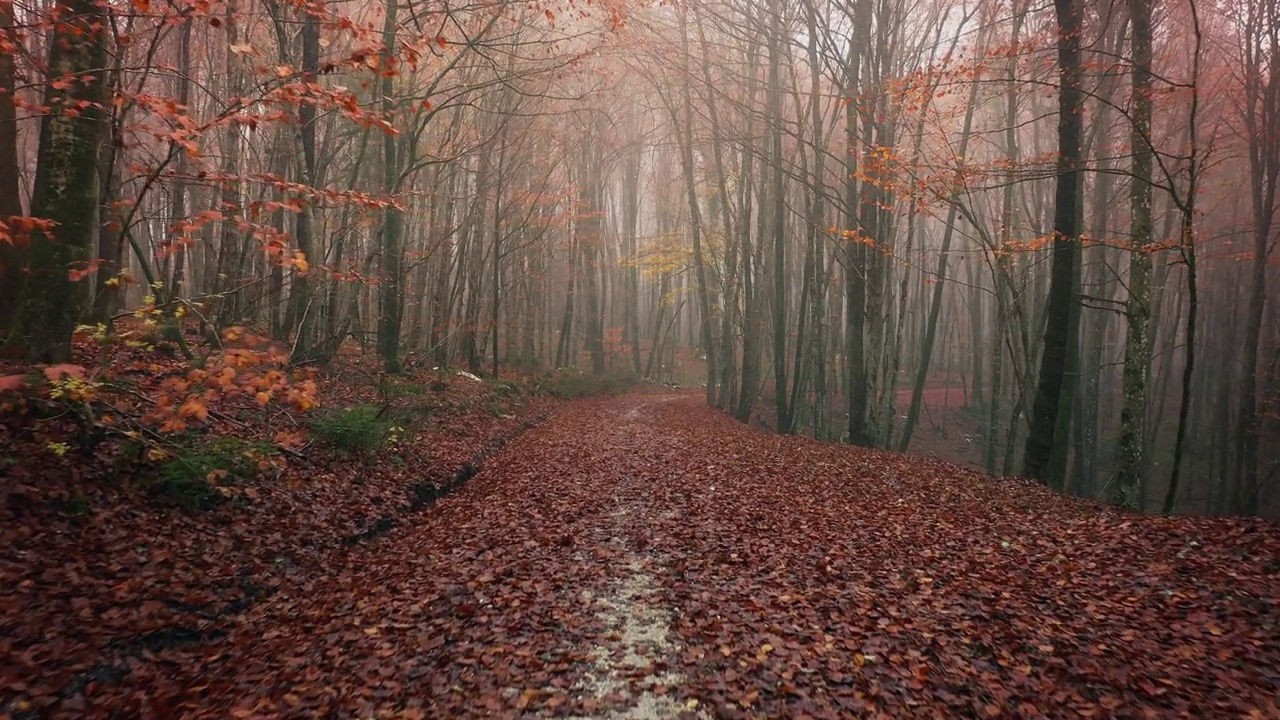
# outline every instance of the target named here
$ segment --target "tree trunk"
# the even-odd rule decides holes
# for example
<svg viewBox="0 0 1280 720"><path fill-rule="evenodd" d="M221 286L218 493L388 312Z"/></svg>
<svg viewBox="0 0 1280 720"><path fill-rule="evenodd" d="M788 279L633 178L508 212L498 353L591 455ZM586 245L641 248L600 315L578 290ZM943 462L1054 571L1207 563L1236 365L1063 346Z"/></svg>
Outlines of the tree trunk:
<svg viewBox="0 0 1280 720"><path fill-rule="evenodd" d="M748 423L759 392L760 362L760 348L762 325L759 291L756 286L756 271L760 265L755 259L761 251L765 234L765 206L763 202L766 175L760 172L759 187L762 200L757 225L757 241L753 251L751 239L751 223L753 204L754 161L756 153L754 142L755 113L747 115L745 139L742 145L742 172L739 180L741 198L738 231L741 237L742 284L744 309L741 387L736 412L737 420ZM747 92L748 104L755 103L757 78L757 44L753 38L747 50Z"/></svg>
<svg viewBox="0 0 1280 720"><path fill-rule="evenodd" d="M295 360L309 357L314 339L315 314L312 308L311 285L308 271L295 265L290 274L290 297L285 332L294 332L293 356ZM317 109L314 102L304 101L299 104L299 133L302 152L302 184L313 187L317 179L316 132ZM299 10L303 15L301 23L301 68L304 80L310 83L319 82L319 51L320 21L311 10L304 6ZM313 249L314 219L317 210L309 200L304 200L302 210L297 214L295 222L296 252L309 263L317 260ZM388 98L391 78L387 77L383 81L384 98ZM394 0L388 6L388 16L394 20L395 4Z"/></svg>
<svg viewBox="0 0 1280 720"><path fill-rule="evenodd" d="M791 426L791 412L787 403L788 372L786 355L787 345L787 296L785 224L786 220L785 177L782 138L782 93L780 84L781 48L783 37L781 10L779 0L769 0L770 28L768 42L768 90L767 113L770 129L772 164L771 198L772 203L773 277L773 357L775 388L776 427L781 433Z"/></svg>
<svg viewBox="0 0 1280 720"><path fill-rule="evenodd" d="M1131 144L1133 149L1130 197L1131 228L1129 242L1129 294L1126 311L1128 325L1123 372L1123 394L1115 476L1112 485L1112 501L1121 508L1139 510L1147 404L1146 378L1150 362L1149 320L1150 316L1150 284L1152 261L1149 247L1153 230L1152 213L1152 151L1151 0L1128 0L1133 62L1132 77Z"/></svg>
<svg viewBox="0 0 1280 720"><path fill-rule="evenodd" d="M844 195L844 229L853 234L846 243L846 336L848 443L868 447L874 443L867 431L868 389L866 346L866 320L868 255L867 238L861 232L857 214L860 200L857 177L859 145L857 129L861 99L859 95L861 48L858 43L850 43L844 81L846 161ZM868 0L858 0L855 12L862 22L857 24L862 30L863 46L869 33L870 24Z"/></svg>
<svg viewBox="0 0 1280 720"><path fill-rule="evenodd" d="M1058 426L1070 414L1060 412L1061 395L1067 367L1072 312L1077 300L1073 297L1076 272L1076 251L1080 234L1080 176L1083 94L1081 88L1081 5L1079 0L1055 0L1058 39L1059 95L1057 186L1055 197L1054 228L1051 277L1047 297L1044 342L1038 382L1023 459L1023 475L1048 483Z"/></svg>
<svg viewBox="0 0 1280 720"><path fill-rule="evenodd" d="M691 70L686 7L680 10L681 42L682 54L686 76L683 85L684 107L684 130L678 134L681 138L682 163L689 206L694 265L700 325L699 342L705 354L707 367L706 400L707 404L714 407L717 403L717 350L713 333L713 316L702 239L701 215L698 202L694 175L692 103L689 77Z"/></svg>
<svg viewBox="0 0 1280 720"><path fill-rule="evenodd" d="M1275 47L1280 38L1280 20L1273 3L1249 2L1247 8L1245 56L1249 66L1245 68L1244 126L1247 132L1253 226L1253 262L1249 280L1248 304L1246 312L1239 393L1239 413L1236 447L1236 478L1232 488L1231 507L1234 512L1252 515L1258 510L1260 421L1257 410L1258 380L1258 354L1266 296L1266 265L1270 249L1280 173L1280 82L1280 48Z"/></svg>
<svg viewBox="0 0 1280 720"><path fill-rule="evenodd" d="M403 303L401 293L402 272L401 265L402 252L403 216L401 210L389 204L383 213L379 259L380 283L378 287L379 311L377 329L378 351L386 373L399 373L401 369L399 350ZM383 191L389 198L399 190L400 164L396 135L386 132L383 137ZM396 28L399 0L388 0L385 9L382 64L389 70L395 58ZM394 94L394 74L385 71L381 80L382 112L390 118L395 109ZM299 222L307 213L299 215ZM314 144L314 128L311 140Z"/></svg>
<svg viewBox="0 0 1280 720"><path fill-rule="evenodd" d="M602 238L602 175L600 151L597 145L601 142L600 125L595 125L584 145L582 159L579 204L585 211L585 217L577 219L578 241L583 261L585 314L584 325L586 336L586 348L590 357L593 373L598 375L604 372L603 340L600 292L600 254Z"/></svg>
<svg viewBox="0 0 1280 720"><path fill-rule="evenodd" d="M963 185L962 173L972 130L973 120L977 104L978 82L972 82L970 89L956 161L958 165L953 181L954 185L949 201L949 208L939 258L920 359L917 366L911 399L898 448L899 452L907 452L920 412L942 304L951 246L957 223L961 189Z"/></svg>
<svg viewBox="0 0 1280 720"><path fill-rule="evenodd" d="M17 128L16 112L13 100L16 88L14 55L0 51L0 222L8 222L9 218L24 215L19 183L20 171L18 161ZM4 337L20 310L18 299L25 259L22 245L9 238L0 238L0 341ZM13 7L10 0L0 0L0 38L8 38L13 24Z"/></svg>
<svg viewBox="0 0 1280 720"><path fill-rule="evenodd" d="M109 26L104 7L91 0L61 0L55 4L56 16L49 45L48 77L43 104L49 108L42 121L30 215L56 223L51 231L34 230L28 254L27 271L19 295L21 308L8 336L31 362L60 363L70 360L72 335L89 297L90 282L71 279L70 272L84 269L95 249L100 150L106 94L107 34Z"/></svg>

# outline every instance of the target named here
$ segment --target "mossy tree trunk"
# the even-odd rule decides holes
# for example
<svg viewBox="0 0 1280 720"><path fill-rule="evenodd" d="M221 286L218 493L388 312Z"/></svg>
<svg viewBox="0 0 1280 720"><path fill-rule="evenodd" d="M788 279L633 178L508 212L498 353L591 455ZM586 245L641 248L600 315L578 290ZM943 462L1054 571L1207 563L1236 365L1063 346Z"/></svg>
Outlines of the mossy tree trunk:
<svg viewBox="0 0 1280 720"><path fill-rule="evenodd" d="M1128 324L1123 380L1123 399L1115 481L1112 485L1112 501L1125 509L1138 510L1142 475L1147 397L1146 380L1151 350L1149 332L1152 259L1148 247L1152 238L1152 173L1153 155L1150 139L1152 112L1151 41L1151 6L1149 0L1129 0L1133 64L1132 77L1133 108L1132 113L1133 178L1130 193L1131 215L1129 278L1129 296L1126 312Z"/></svg>
<svg viewBox="0 0 1280 720"><path fill-rule="evenodd" d="M9 330L6 345L16 344L30 361L55 363L69 360L73 331L89 299L90 283L83 279L73 281L71 272L85 267L95 246L99 169L99 148L106 102L107 18L102 6L92 0L62 0L57 2L48 63L49 71L44 100L49 112L43 117L30 215L55 223L49 231L32 233L18 310Z"/></svg>

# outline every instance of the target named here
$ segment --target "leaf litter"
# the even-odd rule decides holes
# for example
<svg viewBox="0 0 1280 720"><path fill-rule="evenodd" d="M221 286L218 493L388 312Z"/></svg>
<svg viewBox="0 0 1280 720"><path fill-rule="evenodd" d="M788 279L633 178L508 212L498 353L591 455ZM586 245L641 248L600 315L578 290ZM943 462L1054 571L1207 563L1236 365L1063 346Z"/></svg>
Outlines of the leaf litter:
<svg viewBox="0 0 1280 720"><path fill-rule="evenodd" d="M575 402L508 444L466 486L365 544L329 546L312 561L273 576L274 591L196 627L194 636L103 664L103 646L117 640L89 628L94 618L128 615L131 630L171 628L159 618L200 591L168 587L154 606L120 609L133 598L159 596L164 574L112 574L94 566L93 546L63 541L64 564L43 563L43 596L57 603L46 638L10 633L30 606L6 599L1 659L9 712L68 717L418 717L1017 718L1280 717L1280 530L1262 520L1140 517L1053 493L1031 482L993 480L948 464L761 433L702 406L695 397L653 393ZM171 522L155 529L190 538L183 552L199 554L226 541L211 527L195 539ZM283 557L302 552L287 524L263 527ZM36 673L58 667L81 684L50 686Z"/></svg>

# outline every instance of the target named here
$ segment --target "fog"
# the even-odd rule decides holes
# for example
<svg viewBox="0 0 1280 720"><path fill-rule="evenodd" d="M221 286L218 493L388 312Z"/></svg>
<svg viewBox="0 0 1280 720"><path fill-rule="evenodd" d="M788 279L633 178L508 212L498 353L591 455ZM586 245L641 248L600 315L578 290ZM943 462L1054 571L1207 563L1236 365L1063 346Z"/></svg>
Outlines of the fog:
<svg viewBox="0 0 1280 720"><path fill-rule="evenodd" d="M348 343L361 346L388 371L446 365L494 375L569 366L702 390L709 404L769 430L939 457L1144 511L1280 515L1280 374L1276 197L1280 160L1280 21L1270 0L1032 3L780 0L676 3L586 2L361 3L248 0L208 3L56 3L80 22L93 19L80 53L50 54L49 7L16 0L0 39L0 220L10 243L0 242L0 319L8 354L57 361L71 329L148 308L199 315L201 329L259 325L302 363L321 364ZM30 217L52 219L76 241L44 282ZM55 149L85 149L61 166ZM63 280L67 261L91 273Z"/></svg>

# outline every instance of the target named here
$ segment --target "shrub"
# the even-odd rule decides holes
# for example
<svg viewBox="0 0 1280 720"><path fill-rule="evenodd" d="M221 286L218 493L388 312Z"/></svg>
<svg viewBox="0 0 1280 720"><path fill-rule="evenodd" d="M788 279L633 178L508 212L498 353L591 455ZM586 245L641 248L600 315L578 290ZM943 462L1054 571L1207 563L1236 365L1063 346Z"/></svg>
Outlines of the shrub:
<svg viewBox="0 0 1280 720"><path fill-rule="evenodd" d="M596 375L570 369L551 374L538 384L538 389L561 399L574 399L597 395L615 395L632 389L637 382L634 376L620 372L608 372L602 375Z"/></svg>
<svg viewBox="0 0 1280 720"><path fill-rule="evenodd" d="M383 375L378 382L378 391L380 396L389 400L394 399L416 397L424 394L427 390L423 385L400 379L395 379Z"/></svg>
<svg viewBox="0 0 1280 720"><path fill-rule="evenodd" d="M219 483L237 479L250 479L258 473L259 462L272 450L268 445L232 438L217 438L209 442L180 449L176 455L161 466L159 477L150 489L153 495L187 510L208 510L226 499L217 489Z"/></svg>
<svg viewBox="0 0 1280 720"><path fill-rule="evenodd" d="M519 398L522 394L522 389L518 383L512 381L499 379L491 381L492 391L496 396L504 398Z"/></svg>
<svg viewBox="0 0 1280 720"><path fill-rule="evenodd" d="M322 440L341 450L372 452L380 449L387 444L393 425L390 419L383 417L382 412L378 407L370 405L359 405L354 407L339 409L323 414L315 420L313 427Z"/></svg>
<svg viewBox="0 0 1280 720"><path fill-rule="evenodd" d="M486 405L486 409L490 416L494 418L502 418L508 416L506 408L497 400L490 400Z"/></svg>
<svg viewBox="0 0 1280 720"><path fill-rule="evenodd" d="M225 499L216 491L215 486L208 476L199 474L199 463L190 463L180 458L165 464L162 468L160 479L151 489L152 494L163 500L186 510L209 510Z"/></svg>

